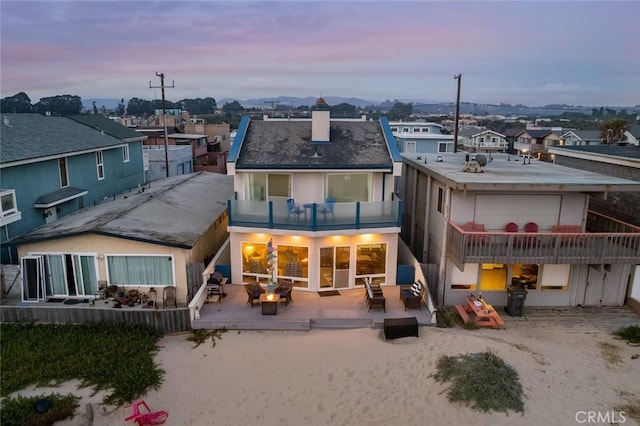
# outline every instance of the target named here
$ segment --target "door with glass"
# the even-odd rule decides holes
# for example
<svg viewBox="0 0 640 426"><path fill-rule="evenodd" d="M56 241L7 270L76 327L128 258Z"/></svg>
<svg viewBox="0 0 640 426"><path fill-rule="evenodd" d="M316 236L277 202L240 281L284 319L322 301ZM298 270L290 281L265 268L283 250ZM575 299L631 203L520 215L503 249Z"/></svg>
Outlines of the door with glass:
<svg viewBox="0 0 640 426"><path fill-rule="evenodd" d="M320 265L319 290L328 289L349 288L350 248L346 246L338 247L324 247L320 249Z"/></svg>

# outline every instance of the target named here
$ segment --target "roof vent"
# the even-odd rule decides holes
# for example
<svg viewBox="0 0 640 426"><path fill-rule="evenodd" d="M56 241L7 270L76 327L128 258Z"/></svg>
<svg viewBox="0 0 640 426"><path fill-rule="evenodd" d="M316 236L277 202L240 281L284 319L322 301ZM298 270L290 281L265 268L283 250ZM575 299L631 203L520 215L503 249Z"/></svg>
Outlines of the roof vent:
<svg viewBox="0 0 640 426"><path fill-rule="evenodd" d="M318 152L318 147L315 147L314 154L310 157L315 158L321 158L321 156Z"/></svg>
<svg viewBox="0 0 640 426"><path fill-rule="evenodd" d="M480 164L477 160L478 159L473 159L469 161L466 161L463 170L464 172L473 173L480 173L484 172Z"/></svg>

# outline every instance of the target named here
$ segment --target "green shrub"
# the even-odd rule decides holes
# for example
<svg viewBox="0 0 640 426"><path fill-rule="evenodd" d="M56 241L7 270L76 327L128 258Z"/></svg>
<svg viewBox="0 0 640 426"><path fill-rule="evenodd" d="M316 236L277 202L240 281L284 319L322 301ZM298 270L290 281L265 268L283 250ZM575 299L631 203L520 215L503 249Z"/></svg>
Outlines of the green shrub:
<svg viewBox="0 0 640 426"><path fill-rule="evenodd" d="M626 341L631 344L640 344L640 325L633 325L631 326L623 327L613 333L615 335Z"/></svg>
<svg viewBox="0 0 640 426"><path fill-rule="evenodd" d="M472 408L481 411L501 411L506 413L510 410L524 413L523 390L516 371L497 356L489 351L474 353L455 356L442 356L436 363L437 372L433 376L437 382L451 382L447 392L448 399L452 402L464 402Z"/></svg>
<svg viewBox="0 0 640 426"><path fill-rule="evenodd" d="M43 395L28 397L7 398L2 401L2 409L0 412L0 423L4 426L46 426L51 425L58 421L74 416L75 411L78 407L78 398L70 394L65 396L53 393L47 396ZM36 412L34 407L37 401L42 399L48 399L51 403L51 408L42 414Z"/></svg>

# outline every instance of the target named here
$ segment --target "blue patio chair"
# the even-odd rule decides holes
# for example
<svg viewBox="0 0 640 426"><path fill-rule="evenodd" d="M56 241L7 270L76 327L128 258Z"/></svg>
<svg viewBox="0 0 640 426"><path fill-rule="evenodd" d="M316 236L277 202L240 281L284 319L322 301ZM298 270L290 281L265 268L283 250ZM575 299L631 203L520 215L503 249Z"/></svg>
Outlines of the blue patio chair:
<svg viewBox="0 0 640 426"><path fill-rule="evenodd" d="M318 211L324 215L324 220L326 221L327 214L331 214L334 220L335 220L334 207L335 203L335 199L331 197L327 198L324 205L320 207Z"/></svg>
<svg viewBox="0 0 640 426"><path fill-rule="evenodd" d="M289 220L290 216L294 213L297 217L298 221L299 221L300 216L304 211L300 206L296 205L294 199L290 197L287 201L288 216L287 220Z"/></svg>

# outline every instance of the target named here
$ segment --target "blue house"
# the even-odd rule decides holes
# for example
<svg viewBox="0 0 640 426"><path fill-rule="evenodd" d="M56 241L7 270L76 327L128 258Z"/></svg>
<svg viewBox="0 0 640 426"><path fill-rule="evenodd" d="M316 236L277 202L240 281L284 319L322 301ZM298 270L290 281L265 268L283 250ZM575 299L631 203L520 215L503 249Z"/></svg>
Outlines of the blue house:
<svg viewBox="0 0 640 426"><path fill-rule="evenodd" d="M2 210L0 217L0 235L2 263L18 263L17 254L10 240L43 224L52 222L59 218L145 183L142 149L145 136L102 117L56 117L37 114L3 114L1 124L0 159L0 191Z"/></svg>
<svg viewBox="0 0 640 426"><path fill-rule="evenodd" d="M391 131L396 140L398 150L402 153L445 153L454 151L453 135L444 134L442 125L431 122L390 122Z"/></svg>

